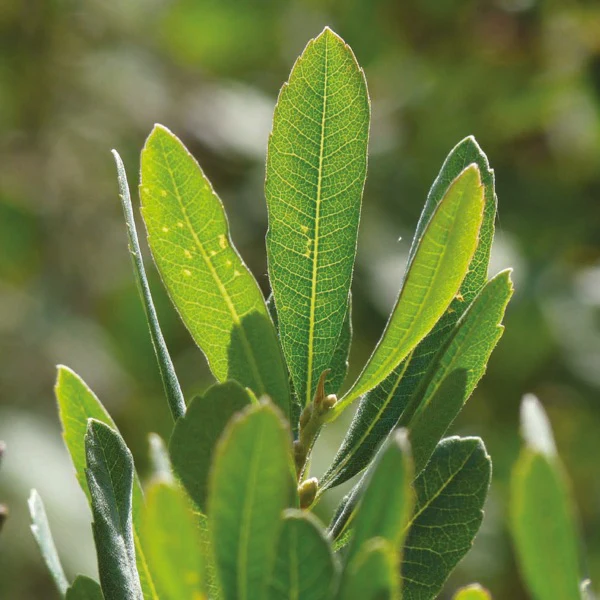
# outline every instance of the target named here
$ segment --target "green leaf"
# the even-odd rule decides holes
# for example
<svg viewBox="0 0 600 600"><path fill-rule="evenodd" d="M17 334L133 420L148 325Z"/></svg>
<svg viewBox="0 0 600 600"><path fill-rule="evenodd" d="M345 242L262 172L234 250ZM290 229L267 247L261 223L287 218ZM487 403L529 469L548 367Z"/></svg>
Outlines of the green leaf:
<svg viewBox="0 0 600 600"><path fill-rule="evenodd" d="M534 600L576 600L580 598L580 575L577 531L575 526L574 509L568 482L557 454L549 422L541 406L535 397L526 395L522 407L522 427L527 445L523 450L514 468L511 483L511 517L513 537L517 552L520 570Z"/></svg>
<svg viewBox="0 0 600 600"><path fill-rule="evenodd" d="M362 193L366 172L370 107L365 78L350 48L327 27L316 39L310 41L291 72L289 80L282 88L274 114L272 135L269 142L265 186L269 218L267 245L270 279L278 312L281 340L296 392L302 404L307 405L312 399L321 373L329 367L345 318L355 256Z"/></svg>
<svg viewBox="0 0 600 600"><path fill-rule="evenodd" d="M291 504L294 485L294 470L291 454L291 436L287 425L271 404L252 405L230 421L217 446L211 470L208 503L209 526L220 580L225 600L250 600L262 598L266 591L267 579L274 564L276 547L282 522L280 513Z"/></svg>
<svg viewBox="0 0 600 600"><path fill-rule="evenodd" d="M419 473L426 464L439 441L446 432L472 393L485 371L490 355L502 335L504 328L501 324L505 310L513 292L509 271L504 271L488 282L456 325L445 346L440 349L421 385L422 392L417 392L400 419L401 424L410 427L410 436L415 464L415 472Z"/></svg>
<svg viewBox="0 0 600 600"><path fill-rule="evenodd" d="M166 397L174 420L183 415L186 408L184 399L176 373L162 333L152 297L144 266L143 259L137 233L128 183L125 169L121 158L117 152L112 150L117 169L120 195L128 232L129 250L131 254L136 282L143 304L158 365Z"/></svg>
<svg viewBox="0 0 600 600"><path fill-rule="evenodd" d="M270 578L269 587L267 596L268 600L286 600L293 598L300 600L329 600L333 595L337 582L338 570L330 544L321 525L310 512L291 509L284 513L283 524L279 539L274 570Z"/></svg>
<svg viewBox="0 0 600 600"><path fill-rule="evenodd" d="M132 495L134 475L133 459L129 450L120 436L107 425L90 418L85 439L86 463L86 475L92 500L93 528L101 586L106 600L141 600L143 596L136 565L132 520Z"/></svg>
<svg viewBox="0 0 600 600"><path fill-rule="evenodd" d="M201 551L202 541L196 519L191 510L191 504L183 491L175 484L157 481L148 489L144 522L144 539L148 554L148 559L162 598L166 600L198 600L206 598L204 587L204 558Z"/></svg>
<svg viewBox="0 0 600 600"><path fill-rule="evenodd" d="M67 591L66 600L105 600L100 586L95 580L83 575L78 575L71 586Z"/></svg>
<svg viewBox="0 0 600 600"><path fill-rule="evenodd" d="M347 559L348 563L370 539L377 538L388 540L397 552L401 549L406 530L406 526L412 514L414 499L411 486L413 479L413 467L410 447L405 430L397 430L391 437L389 441L382 449L366 481L363 494L356 510L356 515L353 520L354 532L348 550Z"/></svg>
<svg viewBox="0 0 600 600"><path fill-rule="evenodd" d="M86 463L86 455L84 442L89 418L94 419L108 425L112 430L119 431L109 414L96 396L80 377L67 367L59 366L55 391L63 433L63 437L73 463L79 483L91 507L91 498L85 473ZM134 534L137 565L145 600L158 600L153 581L146 562L145 553L140 537L141 518L144 502L142 489L137 474L134 473L133 495L132 503Z"/></svg>
<svg viewBox="0 0 600 600"><path fill-rule="evenodd" d="M397 553L390 541L380 538L376 538L369 541L352 561L345 571L338 600L396 600L400 598L397 559Z"/></svg>
<svg viewBox="0 0 600 600"><path fill-rule="evenodd" d="M325 392L327 395L332 394L337 394L345 381L349 366L349 356L352 337L352 299L350 294L348 300L348 307L340 335L329 366L330 372L327 376L325 383Z"/></svg>
<svg viewBox="0 0 600 600"><path fill-rule="evenodd" d="M45 510L43 502L37 491L34 488L31 492L28 502L29 510L32 521L31 530L33 534L48 569L61 596L64 597L67 591L68 586L68 582L58 555L54 542Z"/></svg>
<svg viewBox="0 0 600 600"><path fill-rule="evenodd" d="M251 403L248 394L237 382L227 382L213 386L202 396L195 397L190 404L185 417L177 421L169 443L169 448L173 469L183 484L191 498L202 512L206 513L206 501L208 493L208 478L216 444L230 418Z"/></svg>
<svg viewBox="0 0 600 600"><path fill-rule="evenodd" d="M493 600L489 592L478 584L472 584L457 591L457 593L453 596L453 600Z"/></svg>
<svg viewBox="0 0 600 600"><path fill-rule="evenodd" d="M470 548L482 521L484 504L491 477L491 461L480 438L463 438L451 437L440 442L426 467L415 481L414 486L417 499L415 509L406 540L401 570L403 585L403 600L430 600L436 597L450 573Z"/></svg>
<svg viewBox="0 0 600 600"><path fill-rule="evenodd" d="M281 350L261 292L256 282L232 244L226 216L221 202L195 160L179 140L166 128L156 125L142 150L140 191L143 215L153 256L171 298L193 338L203 351L216 378L221 381L233 379L250 388L259 396L266 394L288 414L289 408L289 389Z"/></svg>
<svg viewBox="0 0 600 600"><path fill-rule="evenodd" d="M355 399L382 382L431 330L447 309L459 290L477 246L483 217L484 193L479 167L473 162L453 182L431 216L407 269L401 290L383 335L363 371L348 393L341 399L332 412L336 416Z"/></svg>
<svg viewBox="0 0 600 600"><path fill-rule="evenodd" d="M476 163L479 167L484 189L485 205L478 245L466 275L461 285L459 294L433 329L409 356L380 384L363 397L346 436L327 474L321 482L322 490L342 483L365 468L376 453L379 446L396 425L403 411L418 388L424 373L428 370L440 347L444 345L459 318L481 290L487 279L490 249L493 237L496 206L493 172L490 168L486 157L472 137L468 137L457 145L450 153L431 189L418 228L418 233L430 219L432 214L454 180L469 164ZM415 235L414 250L420 236Z"/></svg>
<svg viewBox="0 0 600 600"><path fill-rule="evenodd" d="M148 436L149 448L150 476L152 480L158 480L166 482L173 482L173 473L168 450L163 439L157 433L150 433Z"/></svg>

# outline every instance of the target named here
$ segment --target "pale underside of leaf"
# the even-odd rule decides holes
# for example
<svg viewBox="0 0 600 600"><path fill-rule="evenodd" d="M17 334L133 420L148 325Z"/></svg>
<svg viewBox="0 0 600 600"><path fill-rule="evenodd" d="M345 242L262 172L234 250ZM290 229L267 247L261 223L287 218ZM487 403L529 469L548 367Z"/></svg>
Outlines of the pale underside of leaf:
<svg viewBox="0 0 600 600"><path fill-rule="evenodd" d="M367 150L370 110L365 78L351 50L336 34L326 28L322 34L310 42L292 70L289 81L282 87L275 113L267 160L266 194L269 213L269 228L267 239L270 278L279 317L281 340L296 392L302 404L311 402L320 374L329 367L344 321L354 262L362 191L366 174Z"/></svg>

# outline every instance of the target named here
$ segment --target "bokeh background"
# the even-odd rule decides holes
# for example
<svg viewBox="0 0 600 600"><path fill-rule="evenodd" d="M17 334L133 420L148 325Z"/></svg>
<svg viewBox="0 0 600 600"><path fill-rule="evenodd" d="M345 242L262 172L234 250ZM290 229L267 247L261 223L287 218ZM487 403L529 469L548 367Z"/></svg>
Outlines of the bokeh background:
<svg viewBox="0 0 600 600"><path fill-rule="evenodd" d="M26 504L29 488L36 486L45 500L61 556L69 575L95 570L88 511L62 444L52 391L56 363L66 363L83 376L109 408L133 450L142 473L147 467L147 432L167 434L171 425L130 265L110 148L120 149L135 187L141 147L154 122L162 122L179 135L199 160L225 202L237 246L263 287L267 286L264 240L266 215L263 186L266 145L276 94L306 42L328 24L350 43L367 74L373 107L370 159L354 284L354 343L351 368L356 373L376 341L396 295L411 237L427 192L447 152L466 135L475 134L496 171L499 214L492 269L513 266L517 291L506 318L506 332L480 385L452 432L482 435L494 462L494 480L483 526L474 549L450 580L444 599L455 586L478 579L500 598L525 599L507 532L508 476L519 449L518 408L522 393L537 393L552 417L560 451L573 479L588 573L600 583L600 4L596 1L476 0L167 0L1 0L0 9L0 436L8 445L0 473L0 497L12 511L0 538L0 598L10 600L57 598L29 532ZM205 362L167 301L153 268L149 270L165 334L188 399L212 381ZM338 428L320 446L321 458L333 450L343 432ZM332 509L334 498L320 508L324 516Z"/></svg>

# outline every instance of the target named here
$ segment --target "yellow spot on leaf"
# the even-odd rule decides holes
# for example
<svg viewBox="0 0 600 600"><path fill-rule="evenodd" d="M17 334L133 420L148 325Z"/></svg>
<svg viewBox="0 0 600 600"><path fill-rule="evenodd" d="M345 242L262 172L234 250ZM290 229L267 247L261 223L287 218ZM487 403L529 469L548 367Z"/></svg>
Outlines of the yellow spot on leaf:
<svg viewBox="0 0 600 600"><path fill-rule="evenodd" d="M239 271L235 270L234 271L234 275L233 273L234 278L239 276L242 274Z"/></svg>
<svg viewBox="0 0 600 600"><path fill-rule="evenodd" d="M191 271L187 269L184 269L183 272L184 275L188 277L191 276Z"/></svg>
<svg viewBox="0 0 600 600"><path fill-rule="evenodd" d="M169 228L165 226L163 226L162 229L163 232L167 233L169 230Z"/></svg>
<svg viewBox="0 0 600 600"><path fill-rule="evenodd" d="M308 227L304 225L301 225L301 230L303 233L307 233L308 229Z"/></svg>
<svg viewBox="0 0 600 600"><path fill-rule="evenodd" d="M219 235L219 244L222 249L225 249L227 245L225 236L226 235L223 234Z"/></svg>
<svg viewBox="0 0 600 600"><path fill-rule="evenodd" d="M189 250L185 249L184 252L184 254L186 258L190 258L192 257L192 253Z"/></svg>
<svg viewBox="0 0 600 600"><path fill-rule="evenodd" d="M228 267L232 266L232 262L231 260L227 260L226 263L226 264Z"/></svg>
<svg viewBox="0 0 600 600"><path fill-rule="evenodd" d="M167 191L165 190L161 190L161 195L162 197L166 197L167 195Z"/></svg>
<svg viewBox="0 0 600 600"><path fill-rule="evenodd" d="M177 224L177 225L179 228L183 228L184 226L183 222L179 221Z"/></svg>

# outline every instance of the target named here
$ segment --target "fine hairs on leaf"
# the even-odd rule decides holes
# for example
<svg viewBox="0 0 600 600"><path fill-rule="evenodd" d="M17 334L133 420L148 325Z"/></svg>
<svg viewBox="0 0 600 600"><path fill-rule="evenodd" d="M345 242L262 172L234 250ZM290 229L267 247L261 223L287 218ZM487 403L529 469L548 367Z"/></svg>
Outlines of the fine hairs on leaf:
<svg viewBox="0 0 600 600"><path fill-rule="evenodd" d="M266 251L271 296L267 300L232 242L225 208L200 166L179 138L161 124L152 129L142 149L139 193L149 249L172 304L207 361L215 381L187 405L162 333L143 262L125 168L118 153L113 150L134 272L173 421L149 435L149 471L142 487L131 453L109 413L79 375L60 365L55 389L64 441L90 508L100 583L81 575L69 582L62 568L39 496L33 491L30 500L33 533L62 599L80 600L435 600L451 573L471 547L481 523L493 469L482 439L452 436L452 424L478 384L503 331L503 318L513 292L509 269L487 279L496 208L493 171L473 136L463 139L450 152L430 190L416 230L396 302L377 345L353 382L345 382L352 340L352 284L367 160L371 107L364 73L348 44L327 27L302 52L280 92L274 112L266 164L265 193L268 216ZM523 450L512 475L511 529L523 579L536 600L579 600L581 583L573 505L548 418L536 398L526 397L522 409ZM359 406L339 449L320 479L311 474L313 448L320 433L356 400ZM359 480L338 506L327 529L312 510L327 490L360 474ZM488 591L476 584L457 590L455 600L491 600Z"/></svg>

